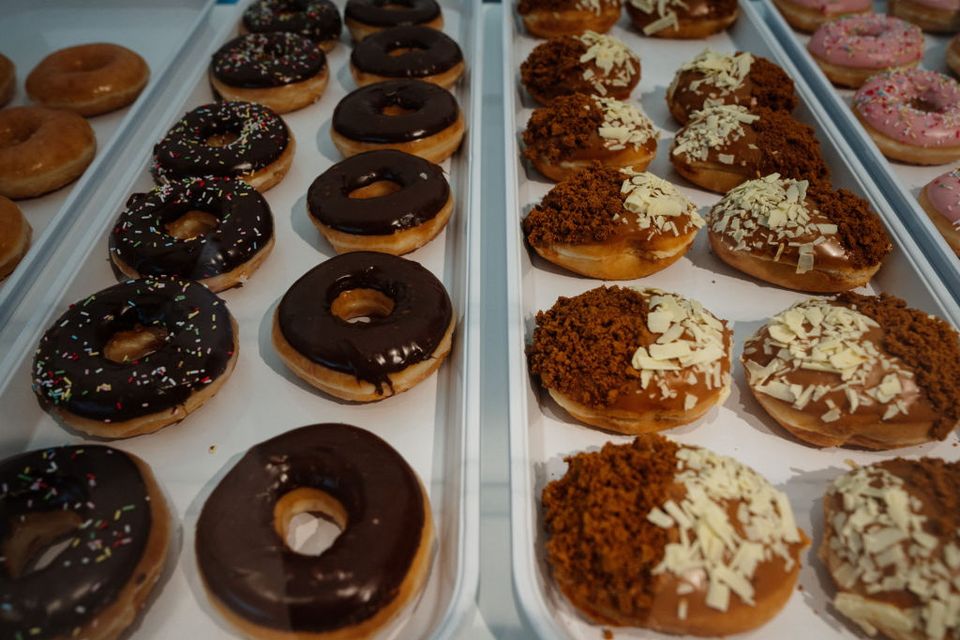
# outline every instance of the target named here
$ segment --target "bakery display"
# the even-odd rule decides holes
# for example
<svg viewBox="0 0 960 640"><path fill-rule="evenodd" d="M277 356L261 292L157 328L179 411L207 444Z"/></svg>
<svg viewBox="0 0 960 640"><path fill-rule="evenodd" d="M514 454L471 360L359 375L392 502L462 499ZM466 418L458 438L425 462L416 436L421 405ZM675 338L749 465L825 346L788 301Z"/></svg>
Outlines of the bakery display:
<svg viewBox="0 0 960 640"><path fill-rule="evenodd" d="M453 87L464 73L465 65L461 49L454 40L439 30L422 26L402 26L392 28L373 34L354 46L350 59L350 72L359 87L392 79L415 79L436 84L446 89Z"/></svg>
<svg viewBox="0 0 960 640"><path fill-rule="evenodd" d="M240 26L240 33L265 33L286 32L293 33L312 39L322 50L330 52L339 41L341 31L343 26L339 11L334 3L329 0L255 0L244 11Z"/></svg>
<svg viewBox="0 0 960 640"><path fill-rule="evenodd" d="M351 34L354 42L359 43L372 34L392 27L418 25L442 30L444 23L441 7L436 0L405 0L398 2L383 0L347 0L344 13L345 23Z"/></svg>
<svg viewBox="0 0 960 640"><path fill-rule="evenodd" d="M786 20L793 28L806 32L812 32L821 26L829 22L845 16L870 14L873 10L872 0L771 0Z"/></svg>
<svg viewBox="0 0 960 640"><path fill-rule="evenodd" d="M621 15L621 0L517 0L517 11L526 29L531 35L541 38L549 38L566 35L577 35L589 31L605 33L611 29Z"/></svg>
<svg viewBox="0 0 960 640"><path fill-rule="evenodd" d="M738 0L625 0L625 8L635 29L646 36L675 39L700 39L725 30L734 24L739 16Z"/></svg>
<svg viewBox="0 0 960 640"><path fill-rule="evenodd" d="M919 203L954 252L960 256L960 169L956 169L939 176L927 184L920 192L918 196Z"/></svg>

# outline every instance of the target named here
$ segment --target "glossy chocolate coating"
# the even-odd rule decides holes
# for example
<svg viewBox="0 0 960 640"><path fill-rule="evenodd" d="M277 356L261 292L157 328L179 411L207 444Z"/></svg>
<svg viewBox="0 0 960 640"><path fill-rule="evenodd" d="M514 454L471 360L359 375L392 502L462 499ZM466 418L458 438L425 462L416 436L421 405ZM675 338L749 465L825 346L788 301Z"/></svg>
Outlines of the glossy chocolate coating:
<svg viewBox="0 0 960 640"><path fill-rule="evenodd" d="M366 430L343 424L318 424L289 431L251 448L218 484L204 506L197 524L196 550L199 567L208 590L232 611L257 625L279 630L320 632L339 629L365 621L395 599L420 546L425 524L425 506L418 478L404 459L386 442ZM274 508L279 498L298 488L319 489L339 501L347 515L347 526L331 547L318 556L301 555L290 549L275 531Z"/></svg>
<svg viewBox="0 0 960 640"><path fill-rule="evenodd" d="M463 60L462 53L456 42L439 30L421 26L403 26L377 32L369 36L355 46L351 55L351 63L360 71L389 78L420 78L448 71ZM411 49L400 55L389 55L397 49Z"/></svg>
<svg viewBox="0 0 960 640"><path fill-rule="evenodd" d="M420 24L431 21L440 15L440 7L436 0L348 0L345 9L345 17L364 24L380 27L388 27Z"/></svg>
<svg viewBox="0 0 960 640"><path fill-rule="evenodd" d="M341 100L335 109L332 120L334 130L352 140L373 143L396 143L422 139L440 132L457 122L459 111L457 101L450 92L436 85L421 81L404 79L380 82L356 89ZM399 107L413 112L400 115L385 115L384 110L391 107Z"/></svg>
<svg viewBox="0 0 960 640"><path fill-rule="evenodd" d="M312 78L321 73L326 65L326 56L311 39L292 33L279 32L271 33L242 35L226 43L212 55L211 72L218 80L232 87L251 88L266 88L283 86Z"/></svg>
<svg viewBox="0 0 960 640"><path fill-rule="evenodd" d="M246 9L243 15L243 25L251 33L278 32L292 32L309 38L315 42L321 42L339 39L342 28L342 21L337 7L328 0L257 0Z"/></svg>

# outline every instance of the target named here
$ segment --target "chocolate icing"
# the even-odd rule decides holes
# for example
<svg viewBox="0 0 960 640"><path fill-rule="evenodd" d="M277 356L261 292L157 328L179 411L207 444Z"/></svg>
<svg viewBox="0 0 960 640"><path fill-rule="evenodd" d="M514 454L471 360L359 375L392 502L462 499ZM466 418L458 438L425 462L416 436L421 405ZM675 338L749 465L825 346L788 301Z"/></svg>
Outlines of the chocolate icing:
<svg viewBox="0 0 960 640"><path fill-rule="evenodd" d="M307 37L316 42L321 42L339 39L342 28L342 21L337 7L328 0L257 0L246 9L243 15L243 25L250 32L258 33L269 32L293 32Z"/></svg>
<svg viewBox="0 0 960 640"><path fill-rule="evenodd" d="M278 308L278 322L283 335L294 349L309 360L374 384L381 394L383 385L391 385L388 375L429 358L441 341L451 322L452 308L446 290L436 277L418 263L392 255L370 252L356 252L338 255L313 268L293 284L283 297ZM331 313L331 305L341 293L357 289L374 289L394 301L393 313L385 317L372 317L368 323L345 321Z"/></svg>
<svg viewBox="0 0 960 640"><path fill-rule="evenodd" d="M456 42L439 30L421 26L403 26L377 32L369 36L355 46L351 55L351 63L360 71L390 78L420 78L448 71L463 60L462 53ZM413 49L400 55L390 55L391 52L401 49Z"/></svg>
<svg viewBox="0 0 960 640"><path fill-rule="evenodd" d="M289 431L251 448L220 482L204 505L197 524L196 549L199 567L208 590L235 613L260 626L290 631L319 632L339 629L365 621L395 599L419 549L425 525L425 506L418 478L405 460L386 442L366 430L343 424L318 424ZM278 536L274 526L274 508L277 500L290 491L304 487L322 490L340 502L347 515L347 527L328 550L315 557L292 552Z"/></svg>
<svg viewBox="0 0 960 640"><path fill-rule="evenodd" d="M335 109L332 120L334 130L352 140L373 143L397 143L421 139L440 132L454 124L459 116L459 107L455 98L450 92L436 85L421 81L404 79L385 81L365 86L355 90L343 98ZM414 112L400 115L386 115L382 112L389 107L399 107Z"/></svg>
<svg viewBox="0 0 960 640"><path fill-rule="evenodd" d="M326 55L310 39L293 33L278 32L274 33L253 33L240 36L226 43L212 55L211 72L218 80L233 87L250 88L266 88L283 86L313 78L322 72L326 65Z"/></svg>
<svg viewBox="0 0 960 640"><path fill-rule="evenodd" d="M437 18L440 14L440 7L436 0L348 0L345 9L345 17L364 24L381 27L388 27L421 24Z"/></svg>
<svg viewBox="0 0 960 640"><path fill-rule="evenodd" d="M118 422L153 414L181 404L194 392L211 383L224 372L233 353L235 338L230 315L223 301L201 284L179 280L146 278L121 283L103 290L71 306L44 334L36 351L32 367L33 389L43 404L54 405L85 418L107 422ZM114 334L139 327L161 327L168 332L163 345L156 351L136 360L121 364L105 358L104 347Z"/></svg>
<svg viewBox="0 0 960 640"><path fill-rule="evenodd" d="M387 235L417 226L435 217L450 198L450 189L440 166L415 156L395 150L376 150L356 155L335 165L319 176L310 186L307 200L309 214L323 224L346 233L362 235ZM350 198L349 193L375 182L385 180L400 184L401 190L384 196L373 198Z"/></svg>
<svg viewBox="0 0 960 640"><path fill-rule="evenodd" d="M11 536L17 523L34 514L68 512L75 516L78 528L63 538L74 540L45 568L11 576L9 561L0 565L0 634L3 638L70 637L116 599L127 582L143 578L132 575L144 553L152 523L147 487L134 461L122 451L103 446L87 444L32 451L0 461L0 541Z"/></svg>

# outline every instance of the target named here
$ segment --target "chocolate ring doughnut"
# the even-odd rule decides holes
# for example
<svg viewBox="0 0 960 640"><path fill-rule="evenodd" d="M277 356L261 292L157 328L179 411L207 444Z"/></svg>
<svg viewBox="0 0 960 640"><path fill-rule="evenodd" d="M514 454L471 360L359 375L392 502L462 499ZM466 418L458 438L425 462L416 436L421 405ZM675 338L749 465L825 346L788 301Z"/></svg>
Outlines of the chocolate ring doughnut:
<svg viewBox="0 0 960 640"><path fill-rule="evenodd" d="M355 46L350 58L351 71L358 85L362 86L380 81L399 78L414 78L437 84L445 88L452 86L462 74L464 66L462 52L456 42L441 31L421 26L401 26L382 31L372 35Z"/></svg>
<svg viewBox="0 0 960 640"><path fill-rule="evenodd" d="M358 42L378 31L388 28L400 26L420 25L440 30L443 26L443 18L440 6L435 0L348 0L344 12L346 25L350 29L353 39Z"/></svg>
<svg viewBox="0 0 960 640"><path fill-rule="evenodd" d="M342 28L342 22L339 11L335 5L328 0L257 0L246 9L242 18L241 30L253 33L282 32L293 32L309 38L326 51L332 50L339 39Z"/></svg>

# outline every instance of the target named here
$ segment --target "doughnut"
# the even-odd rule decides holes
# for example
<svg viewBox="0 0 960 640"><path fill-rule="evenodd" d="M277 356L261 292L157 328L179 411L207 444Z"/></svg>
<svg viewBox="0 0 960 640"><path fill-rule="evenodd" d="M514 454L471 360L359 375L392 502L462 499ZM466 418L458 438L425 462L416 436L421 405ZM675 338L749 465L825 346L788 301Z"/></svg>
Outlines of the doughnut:
<svg viewBox="0 0 960 640"><path fill-rule="evenodd" d="M269 255L274 245L274 226L272 213L265 199L252 187L240 181L210 178L172 182L145 193L132 194L109 236L109 254L112 262L123 275L134 279L146 276L166 276L198 281L214 293L243 284Z"/></svg>
<svg viewBox="0 0 960 640"><path fill-rule="evenodd" d="M183 116L154 148L153 172L158 183L162 184L186 178L210 176L236 178L263 192L278 184L286 174L292 162L295 151L295 139L284 121L269 108L255 103L243 102L220 102L197 107Z"/></svg>
<svg viewBox="0 0 960 640"><path fill-rule="evenodd" d="M607 168L616 169L629 166L638 171L644 171L655 156L659 134L640 106L609 98L580 94L557 97L547 106L534 110L523 133L524 155L541 174L553 181L559 181L569 177L579 170L598 163Z"/></svg>
<svg viewBox="0 0 960 640"><path fill-rule="evenodd" d="M945 61L947 65L956 75L960 76L960 35L959 35L951 39L945 55Z"/></svg>
<svg viewBox="0 0 960 640"><path fill-rule="evenodd" d="M25 255L29 247L32 233L32 228L16 204L0 195L0 282L10 275Z"/></svg>
<svg viewBox="0 0 960 640"><path fill-rule="evenodd" d="M887 12L917 25L926 31L937 33L951 33L960 30L960 4L955 0L889 0Z"/></svg>
<svg viewBox="0 0 960 640"><path fill-rule="evenodd" d="M960 566L960 517L960 463L931 458L912 460L896 458L857 468L833 480L823 499L824 535L818 554L837 589L833 602L835 610L872 636L878 634L900 640L921 640L955 637L960 629L960 615L955 603L960 596L957 577Z"/></svg>
<svg viewBox="0 0 960 640"><path fill-rule="evenodd" d="M793 28L806 32L813 32L822 25L838 18L853 15L863 15L873 13L873 4L871 0L773 0L774 4L785 19Z"/></svg>
<svg viewBox="0 0 960 640"><path fill-rule="evenodd" d="M69 110L88 117L102 114L122 108L134 102L149 80L150 70L147 64L139 54L119 45L99 43L74 46L59 50L45 57L27 76L25 86L28 96L35 102L48 108Z"/></svg>
<svg viewBox="0 0 960 640"><path fill-rule="evenodd" d="M738 0L626 0L625 5L633 27L644 35L652 37L676 39L700 39L725 30L735 23L739 15Z"/></svg>
<svg viewBox="0 0 960 640"><path fill-rule="evenodd" d="M455 153L462 141L465 128L464 118L456 99L449 91L437 85L417 80L404 79L380 82L358 88L343 98L336 107L332 119L331 136L336 147L346 157L373 150L393 149L415 155L438 164Z"/></svg>
<svg viewBox="0 0 960 640"><path fill-rule="evenodd" d="M811 127L798 121L786 113L759 107L751 111L740 105L709 104L703 109L691 114L688 122L675 136L670 159L678 173L697 186L718 193L724 193L747 180L777 173L785 178L818 181L828 179L829 172L822 157L819 143Z"/></svg>
<svg viewBox="0 0 960 640"><path fill-rule="evenodd" d="M854 112L879 149L887 158L911 164L924 165L946 164L960 159L960 84L941 73L920 68L875 75L858 90L853 99Z"/></svg>
<svg viewBox="0 0 960 640"><path fill-rule="evenodd" d="M120 637L135 622L159 580L172 541L173 525L165 497L147 463L133 455L111 447L87 444L28 451L0 461L0 497L5 571L0 572L0 625L8 638L84 638L90 640L111 640ZM40 569L30 567L44 552L61 542L68 543L51 563Z"/></svg>
<svg viewBox="0 0 960 640"><path fill-rule="evenodd" d="M883 450L945 439L960 423L960 350L957 332L943 320L907 307L903 300L884 294L874 297L847 292L828 299L810 299L797 304L774 317L745 343L742 359L747 383L756 399L775 421L799 440L818 447L845 446Z"/></svg>
<svg viewBox="0 0 960 640"><path fill-rule="evenodd" d="M704 108L707 100L724 104L742 105L751 111L761 107L777 111L792 112L797 102L793 81L779 66L762 57L744 51L729 55L706 49L679 68L666 92L667 105L675 120L682 125L687 123L691 114Z"/></svg>
<svg viewBox="0 0 960 640"><path fill-rule="evenodd" d="M32 368L33 389L43 406L65 424L84 433L101 438L122 438L149 433L184 419L215 394L232 373L238 354L238 329L223 301L201 284L173 279L146 278L123 282L103 290L73 305L44 333L35 353Z"/></svg>
<svg viewBox="0 0 960 640"><path fill-rule="evenodd" d="M323 50L329 52L335 47L339 40L342 27L342 21L338 8L329 0L256 0L244 11L240 27L240 33L262 33L285 32L294 33L311 39Z"/></svg>
<svg viewBox="0 0 960 640"><path fill-rule="evenodd" d="M210 70L210 84L218 98L230 101L251 102L262 104L278 114L298 110L319 100L327 86L329 73L324 52L310 39L293 33L278 32L272 33L242 35L226 43L213 54Z"/></svg>
<svg viewBox="0 0 960 640"><path fill-rule="evenodd" d="M953 251L960 257L960 168L939 176L924 186L918 197L919 202L924 210Z"/></svg>
<svg viewBox="0 0 960 640"><path fill-rule="evenodd" d="M801 554L810 541L797 525L787 496L751 468L733 459L696 446L678 444L658 434L644 434L625 444L607 443L599 450L567 456L565 475L546 484L541 497L546 537L544 549L551 576L563 595L586 617L597 624L643 627L672 634L700 636L726 636L756 629L776 616L793 594L801 566Z"/></svg>
<svg viewBox="0 0 960 640"><path fill-rule="evenodd" d="M407 78L425 81L450 89L461 77L465 69L462 51L457 43L441 31L423 26L401 26L381 31L366 38L355 46L350 56L350 72L359 87L382 81Z"/></svg>
<svg viewBox="0 0 960 640"><path fill-rule="evenodd" d="M0 52L0 109L11 101L14 95L16 87L16 73L14 63Z"/></svg>
<svg viewBox="0 0 960 640"><path fill-rule="evenodd" d="M566 35L578 35L589 31L604 33L610 30L619 19L621 14L621 0L518 0L517 10L527 31L534 37L549 38Z"/></svg>
<svg viewBox="0 0 960 640"><path fill-rule="evenodd" d="M389 149L358 154L333 166L314 180L307 193L307 208L311 220L338 253L358 251L372 251L400 255L411 252L430 241L443 230L453 211L454 201L449 185L440 166L413 155Z"/></svg>
<svg viewBox="0 0 960 640"><path fill-rule="evenodd" d="M602 286L572 298L560 297L549 311L537 313L533 341L527 352L531 371L557 403L577 420L592 426L627 434L653 432L688 424L702 417L714 404L721 404L730 392L730 354L732 331L698 302L652 288L642 289Z"/></svg>
<svg viewBox="0 0 960 640"><path fill-rule="evenodd" d="M540 104L546 105L558 96L578 93L609 97L626 101L641 78L641 61L622 41L612 37L588 31L580 35L559 36L536 46L521 66L521 80L528 93Z"/></svg>
<svg viewBox="0 0 960 640"><path fill-rule="evenodd" d="M309 271L290 287L281 300L274 316L272 342L286 365L299 377L325 392L341 399L359 402L375 401L406 391L433 373L448 355L456 321L448 295L442 283L418 263L384 253L352 252L331 258ZM369 322L355 321L366 317Z"/></svg>
<svg viewBox="0 0 960 640"><path fill-rule="evenodd" d="M434 537L432 515L427 493L416 473L396 450L372 432L344 424L318 424L291 430L252 447L221 480L203 506L197 523L195 546L199 571L209 598L223 617L246 637L271 640L371 638L419 596L428 578ZM343 530L331 547L317 556L299 554L286 544L291 518L303 512L323 513Z"/></svg>
<svg viewBox="0 0 960 640"><path fill-rule="evenodd" d="M923 58L925 43L924 35L920 28L908 22L882 14L874 15L868 14L840 18L825 23L816 30L807 45L807 49L826 76L836 85L854 88L858 88L870 77L882 71L905 69L916 66Z"/></svg>
<svg viewBox="0 0 960 640"><path fill-rule="evenodd" d="M795 290L833 293L866 285L879 269L884 259L893 248L883 224L866 201L846 190L833 190L825 184L781 178L777 173L763 178L747 181L730 190L709 212L707 219L710 244L716 254L729 265L758 279Z"/></svg>
<svg viewBox="0 0 960 640"><path fill-rule="evenodd" d="M436 0L347 0L344 15L346 24L354 41L358 43L374 33L397 26L423 26L439 30L443 28L444 23L441 9Z"/></svg>
<svg viewBox="0 0 960 640"><path fill-rule="evenodd" d="M634 171L630 168L610 169L595 166L580 171L556 185L523 221L523 229L529 245L544 259L581 275L604 280L640 278L662 270L681 258L691 247L699 228L705 225L695 205L672 184L650 173Z"/></svg>
<svg viewBox="0 0 960 640"><path fill-rule="evenodd" d="M76 180L92 162L96 149L96 139L93 129L84 118L72 112L41 107L11 107L0 111L0 195L13 199L31 198L54 191Z"/></svg>

